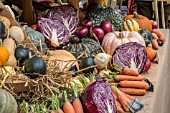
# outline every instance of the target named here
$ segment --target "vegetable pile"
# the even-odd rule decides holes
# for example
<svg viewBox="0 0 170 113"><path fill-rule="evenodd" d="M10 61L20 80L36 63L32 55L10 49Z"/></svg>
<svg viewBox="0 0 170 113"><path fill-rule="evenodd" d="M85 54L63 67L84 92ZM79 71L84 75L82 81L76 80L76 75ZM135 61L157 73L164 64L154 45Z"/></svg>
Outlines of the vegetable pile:
<svg viewBox="0 0 170 113"><path fill-rule="evenodd" d="M159 48L162 47L166 39L165 35L158 29L155 22L151 21L136 13L124 17L113 8L109 7L104 8L100 3L84 3L84 9L77 9L69 5L64 5L54 6L46 11L44 11L49 13L44 17L43 15L37 17L37 23L31 26L25 25L23 26L16 24L15 15L11 18L6 18L9 16L0 15L0 89L0 100L7 101L3 98L11 98L15 106L11 107L0 102L0 107L2 106L4 111L16 110L20 113L25 112L27 113L32 112L38 113L42 112L59 113L119 113L130 112L134 113L139 111L145 107L138 99L138 96L145 96L149 91L154 92L154 87L150 80L145 75L152 72L151 66L153 65L159 64L158 55ZM86 18L79 17L84 14ZM148 25L142 23L150 22ZM80 15L76 13L80 11ZM131 105L135 103L135 107Z"/></svg>

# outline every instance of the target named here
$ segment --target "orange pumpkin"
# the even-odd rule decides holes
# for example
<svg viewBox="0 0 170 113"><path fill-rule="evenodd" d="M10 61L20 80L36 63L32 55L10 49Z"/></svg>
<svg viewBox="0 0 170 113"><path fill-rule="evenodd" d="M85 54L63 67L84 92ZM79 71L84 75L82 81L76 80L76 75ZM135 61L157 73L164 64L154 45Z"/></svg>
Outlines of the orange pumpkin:
<svg viewBox="0 0 170 113"><path fill-rule="evenodd" d="M0 46L0 66L1 66L7 62L9 58L9 53L8 49L2 46Z"/></svg>
<svg viewBox="0 0 170 113"><path fill-rule="evenodd" d="M157 54L156 51L154 51L151 47L147 46L149 47L146 47L146 52L149 60L152 61L155 59Z"/></svg>
<svg viewBox="0 0 170 113"><path fill-rule="evenodd" d="M106 53L112 55L116 48L121 45L125 43L134 42L136 42L144 46L145 46L145 42L143 37L137 32L131 31L133 32L125 31L120 32L118 31L114 31L116 32L111 32L106 34L102 42L102 46Z"/></svg>
<svg viewBox="0 0 170 113"><path fill-rule="evenodd" d="M70 51L62 50L55 50L55 52L54 50L52 54L54 55L50 56L50 60L57 60L57 63L61 64L59 65L61 69L65 68L66 65L67 69L66 67L67 70L70 66L72 66L76 65L77 69L79 69L79 66L78 61L75 60L77 60L74 55L69 52ZM63 61L65 62L62 62Z"/></svg>
<svg viewBox="0 0 170 113"><path fill-rule="evenodd" d="M133 15L129 15L125 16L125 19L128 20L132 19L136 20L139 25L139 28L143 30L149 30L151 33L152 29L152 24L150 20L146 17L141 15L138 15L137 11L136 13L135 11Z"/></svg>

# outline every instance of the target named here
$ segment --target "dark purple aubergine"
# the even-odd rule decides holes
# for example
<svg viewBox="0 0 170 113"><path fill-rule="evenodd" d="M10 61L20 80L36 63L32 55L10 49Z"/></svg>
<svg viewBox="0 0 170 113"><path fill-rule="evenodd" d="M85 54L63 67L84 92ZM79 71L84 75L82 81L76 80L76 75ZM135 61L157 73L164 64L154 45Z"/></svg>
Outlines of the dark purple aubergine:
<svg viewBox="0 0 170 113"><path fill-rule="evenodd" d="M100 79L99 79L95 82L88 86L84 91L81 96L82 102L84 109L85 113L117 113L115 100L110 86L108 82L108 81L103 78L102 78Z"/></svg>
<svg viewBox="0 0 170 113"><path fill-rule="evenodd" d="M133 69L136 68L136 70L140 73L142 73L144 71L146 64L146 63L148 59L147 54L145 48L145 47L140 44L136 42L132 42L123 44L122 45L117 47L113 54L113 64L115 64L120 67L123 68L127 66L128 67Z"/></svg>

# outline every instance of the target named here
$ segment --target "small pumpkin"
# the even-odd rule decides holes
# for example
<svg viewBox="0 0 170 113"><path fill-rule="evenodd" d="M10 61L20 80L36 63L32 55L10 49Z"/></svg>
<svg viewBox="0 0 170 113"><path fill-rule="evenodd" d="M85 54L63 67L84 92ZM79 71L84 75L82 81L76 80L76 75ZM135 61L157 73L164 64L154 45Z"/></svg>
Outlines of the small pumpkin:
<svg viewBox="0 0 170 113"><path fill-rule="evenodd" d="M94 57L97 53L101 53L102 52L100 46L100 44L94 40L89 38L83 38L80 40L82 41L76 44L69 44L68 46L64 46L63 49L64 49L71 52L76 58L80 55L85 51L86 51L87 55L87 56L92 57Z"/></svg>
<svg viewBox="0 0 170 113"><path fill-rule="evenodd" d="M10 56L8 49L2 46L0 46L0 66L4 65L8 60L9 58L9 54Z"/></svg>
<svg viewBox="0 0 170 113"><path fill-rule="evenodd" d="M67 66L66 68L67 70L68 68L67 67L72 67L73 66L75 65L77 68L78 69L79 69L79 65L77 61L75 60L77 60L74 55L69 52L70 51L62 50L54 50L56 51L52 51L52 57L51 55L49 59L52 60L56 60L57 62L57 63L61 64L59 65L62 70L65 66ZM64 61L66 62L61 62Z"/></svg>
<svg viewBox="0 0 170 113"><path fill-rule="evenodd" d="M118 32L120 31L116 31L114 32L113 32L106 34L102 43L102 46L106 53L112 55L113 55L113 53L117 47L125 43L132 42L136 42L144 46L145 46L145 42L143 37L137 32L131 31L133 32L126 31Z"/></svg>
<svg viewBox="0 0 170 113"><path fill-rule="evenodd" d="M108 54L104 53L99 53L94 57L94 61L97 66L97 68L102 69L106 68L112 56Z"/></svg>
<svg viewBox="0 0 170 113"><path fill-rule="evenodd" d="M140 15L136 12L135 11L133 15L129 15L125 16L125 17L126 20L135 19L133 20L137 21L138 25L139 23L139 28L143 30L149 30L151 33L152 29L152 23L151 22L147 17Z"/></svg>
<svg viewBox="0 0 170 113"><path fill-rule="evenodd" d="M10 93L3 89L0 89L0 113L17 113L18 106L16 100L15 99Z"/></svg>
<svg viewBox="0 0 170 113"><path fill-rule="evenodd" d="M150 47L148 47L150 46L146 47L146 51L148 59L151 61L152 61L156 58L157 52Z"/></svg>
<svg viewBox="0 0 170 113"><path fill-rule="evenodd" d="M27 60L24 66L24 68L26 75L30 77L32 79L33 79L39 76L39 74L44 74L42 75L46 74L47 68L45 61L41 58L36 56L33 57Z"/></svg>
<svg viewBox="0 0 170 113"><path fill-rule="evenodd" d="M146 47L150 44L152 39L153 39L152 33L148 30L139 30L138 33L143 37L145 41Z"/></svg>
<svg viewBox="0 0 170 113"><path fill-rule="evenodd" d="M123 22L122 29L124 31L134 31L138 32L139 28L139 24L133 19L129 19L131 20L126 20Z"/></svg>
<svg viewBox="0 0 170 113"><path fill-rule="evenodd" d="M35 30L29 27L27 27L25 33L26 31L26 33L30 39L33 44L35 44L39 43L40 39L42 44L43 43L45 42L45 38L43 34L38 31Z"/></svg>

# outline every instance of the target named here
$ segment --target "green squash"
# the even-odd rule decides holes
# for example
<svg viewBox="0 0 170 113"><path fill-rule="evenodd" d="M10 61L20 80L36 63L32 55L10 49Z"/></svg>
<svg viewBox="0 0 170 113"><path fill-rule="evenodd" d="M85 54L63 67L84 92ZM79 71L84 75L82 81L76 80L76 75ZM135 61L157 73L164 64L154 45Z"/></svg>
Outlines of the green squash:
<svg viewBox="0 0 170 113"><path fill-rule="evenodd" d="M152 33L148 30L139 30L138 33L143 37L145 41L146 47L150 44L152 39L153 39Z"/></svg>
<svg viewBox="0 0 170 113"><path fill-rule="evenodd" d="M0 89L0 113L17 113L18 106L16 101L14 97L8 92L6 90Z"/></svg>
<svg viewBox="0 0 170 113"><path fill-rule="evenodd" d="M37 46L37 45L40 41L41 39L41 43L44 43L45 41L44 35L38 31L35 30L29 27L27 27L25 33L26 31L26 33L30 39L32 43L34 43L35 46Z"/></svg>

